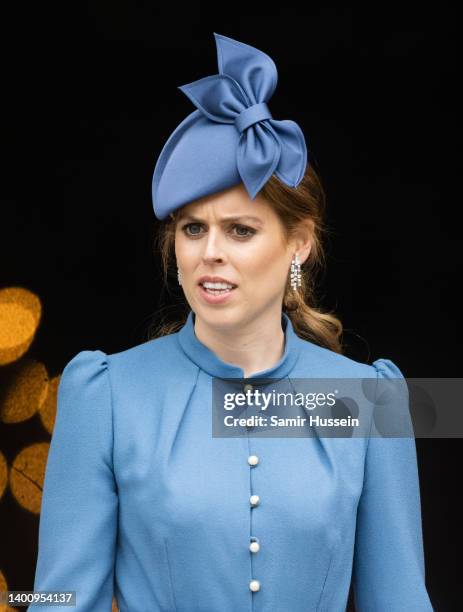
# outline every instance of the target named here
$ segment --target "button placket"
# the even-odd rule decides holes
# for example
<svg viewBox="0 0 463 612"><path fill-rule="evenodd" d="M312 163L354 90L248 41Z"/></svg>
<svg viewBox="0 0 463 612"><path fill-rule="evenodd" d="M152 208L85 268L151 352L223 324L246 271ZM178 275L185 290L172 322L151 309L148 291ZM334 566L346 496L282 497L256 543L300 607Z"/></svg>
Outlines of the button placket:
<svg viewBox="0 0 463 612"><path fill-rule="evenodd" d="M252 391L254 388L252 384L248 383L243 386L243 391L245 394L249 391ZM246 428L247 431L252 431L254 428L254 426L252 425L247 425Z"/></svg>
<svg viewBox="0 0 463 612"><path fill-rule="evenodd" d="M249 549L251 556L257 553L260 549L260 544L257 537L251 535L249 545ZM259 457L254 454L250 454L247 459L248 464L251 470L256 468L259 463ZM250 511L252 511L260 504L260 496L252 493L249 499L250 507ZM259 580L253 578L249 583L249 588L252 593L258 592L261 588L261 584ZM243 388L244 392L251 391L254 389L253 385L248 383ZM253 426L247 426L247 430L250 431L254 429ZM251 517L251 525L252 523L252 515Z"/></svg>

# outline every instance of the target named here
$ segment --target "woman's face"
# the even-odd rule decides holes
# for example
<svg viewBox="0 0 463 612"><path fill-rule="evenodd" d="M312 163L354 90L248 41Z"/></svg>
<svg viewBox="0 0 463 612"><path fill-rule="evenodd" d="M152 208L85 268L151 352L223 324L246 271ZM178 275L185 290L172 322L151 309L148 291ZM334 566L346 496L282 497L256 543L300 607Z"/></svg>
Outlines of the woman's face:
<svg viewBox="0 0 463 612"><path fill-rule="evenodd" d="M295 251L294 244L285 244L282 226L276 214L260 195L251 201L242 183L229 189L195 201L183 207L176 226L175 239L176 260L182 276L182 287L188 302L193 311L208 324L216 327L231 328L245 324L271 312L281 312L282 301L291 263ZM203 276L220 277L236 287L222 295L209 295L200 283Z"/></svg>

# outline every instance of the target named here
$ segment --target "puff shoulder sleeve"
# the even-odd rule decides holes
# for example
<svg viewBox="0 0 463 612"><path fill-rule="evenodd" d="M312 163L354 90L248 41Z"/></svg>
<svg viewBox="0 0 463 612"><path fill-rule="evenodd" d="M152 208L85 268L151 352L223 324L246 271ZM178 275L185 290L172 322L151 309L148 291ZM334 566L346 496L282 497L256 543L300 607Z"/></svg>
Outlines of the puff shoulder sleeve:
<svg viewBox="0 0 463 612"><path fill-rule="evenodd" d="M99 350L83 350L70 360L62 373L58 389L57 412L46 467L39 527L38 553L34 586L34 591L76 591L76 612L105 612L111 610L117 525L118 496L112 465L112 452L113 440L111 394L107 355ZM56 610L56 606L32 605L28 610L47 611Z"/></svg>
<svg viewBox="0 0 463 612"><path fill-rule="evenodd" d="M382 437L373 431L367 442L363 487L357 510L357 522L354 557L353 578L353 587L356 609L361 612L432 612L433 608L426 589L418 470L415 440L409 407L407 390L404 398L399 394L399 406L393 408L409 425L410 437ZM379 359L372 363L376 371L377 384L381 379L404 378L398 367L389 359Z"/></svg>

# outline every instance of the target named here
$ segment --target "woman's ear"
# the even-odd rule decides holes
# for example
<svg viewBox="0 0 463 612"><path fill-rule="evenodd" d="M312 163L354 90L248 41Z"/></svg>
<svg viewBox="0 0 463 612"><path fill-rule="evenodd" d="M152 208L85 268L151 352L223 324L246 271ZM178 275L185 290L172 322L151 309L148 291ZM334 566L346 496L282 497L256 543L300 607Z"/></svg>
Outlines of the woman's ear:
<svg viewBox="0 0 463 612"><path fill-rule="evenodd" d="M293 241L293 250L298 253L301 264L305 262L309 256L312 246L314 230L314 222L310 219L301 221L295 237Z"/></svg>

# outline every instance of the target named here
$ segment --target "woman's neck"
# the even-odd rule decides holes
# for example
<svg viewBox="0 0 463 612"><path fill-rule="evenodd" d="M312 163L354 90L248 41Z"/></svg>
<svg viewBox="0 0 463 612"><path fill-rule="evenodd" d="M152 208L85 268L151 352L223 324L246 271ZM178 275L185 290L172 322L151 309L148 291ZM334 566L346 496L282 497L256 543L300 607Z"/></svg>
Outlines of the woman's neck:
<svg viewBox="0 0 463 612"><path fill-rule="evenodd" d="M282 357L284 353L285 336L281 323L282 314L280 310L261 317L245 325L241 324L233 327L219 326L212 326L195 315L194 331L197 339L211 350L224 362L235 365L243 369L245 378L250 378L253 374L273 367Z"/></svg>

